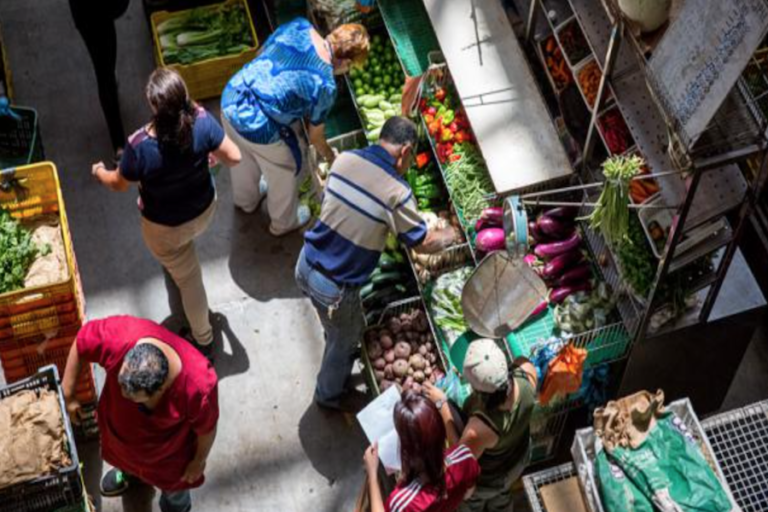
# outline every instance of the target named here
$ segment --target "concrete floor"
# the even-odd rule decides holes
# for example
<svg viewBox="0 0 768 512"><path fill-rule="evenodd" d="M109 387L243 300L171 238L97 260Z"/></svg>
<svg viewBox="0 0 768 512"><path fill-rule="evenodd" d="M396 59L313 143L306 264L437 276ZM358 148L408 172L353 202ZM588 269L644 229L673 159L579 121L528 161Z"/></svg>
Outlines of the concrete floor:
<svg viewBox="0 0 768 512"><path fill-rule="evenodd" d="M211 306L227 318L216 365L220 378L221 419L218 438L209 461L206 486L194 493L195 510L242 511L351 511L362 480L361 458L366 443L353 417L326 414L311 405L313 385L323 348L322 335L310 304L300 296L293 279L293 265L302 241L297 235L276 241L266 233L266 216L237 214L232 205L228 170L218 174L219 206L215 221L198 245ZM1 0L0 18L12 68L17 103L37 108L47 157L59 168L90 318L129 313L161 321L172 314L162 272L141 241L135 191L125 194L111 193L94 182L90 175L90 163L110 157L110 146L89 58L71 20L66 0ZM148 111L143 99L143 84L154 66L149 34L140 1L134 0L119 24L118 72L125 127L129 133L147 121ZM730 402L734 406L765 397L768 354L764 334L753 342L747 367ZM102 470L96 445L80 446L92 494L99 499L95 485ZM101 511L120 511L120 500L102 500ZM124 510L149 510L136 499Z"/></svg>

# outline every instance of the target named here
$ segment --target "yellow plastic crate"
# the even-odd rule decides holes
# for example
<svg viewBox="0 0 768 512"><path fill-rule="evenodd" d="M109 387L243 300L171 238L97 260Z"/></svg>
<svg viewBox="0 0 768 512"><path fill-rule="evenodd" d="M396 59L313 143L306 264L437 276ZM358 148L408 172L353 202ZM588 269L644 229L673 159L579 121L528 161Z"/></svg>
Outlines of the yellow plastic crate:
<svg viewBox="0 0 768 512"><path fill-rule="evenodd" d="M255 46L237 55L219 57L198 62L187 65L177 64L166 66L163 60L159 36L156 27L174 15L190 10L172 12L164 11L155 12L151 16L151 27L155 50L155 59L158 67L168 67L178 72L185 80L191 97L196 100L201 100L220 96L229 79L246 64L255 58L259 44L256 32L246 0L228 0L220 4L216 4L200 8L205 9L217 8L223 4L239 4L243 6L247 16L251 33Z"/></svg>
<svg viewBox="0 0 768 512"><path fill-rule="evenodd" d="M72 325L73 315L75 326L84 320L84 304L63 197L56 167L52 162L40 162L22 167L0 170L0 206L8 211L15 219L30 220L42 215L55 214L58 218L64 246L67 269L67 278L59 283L26 288L0 294L0 333L12 328L14 338L31 336L56 329L63 322Z"/></svg>

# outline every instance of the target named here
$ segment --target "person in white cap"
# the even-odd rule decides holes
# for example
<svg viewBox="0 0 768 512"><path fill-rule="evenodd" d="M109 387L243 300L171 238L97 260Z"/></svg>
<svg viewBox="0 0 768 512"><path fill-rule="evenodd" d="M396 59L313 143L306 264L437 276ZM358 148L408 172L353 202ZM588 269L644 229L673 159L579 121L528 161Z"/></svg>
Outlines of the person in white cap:
<svg viewBox="0 0 768 512"><path fill-rule="evenodd" d="M512 509L511 486L522 474L530 459L530 421L536 399L537 380L535 367L524 358L519 358L510 367L504 352L493 339L479 339L471 343L464 360L463 375L474 391L464 404L464 411L469 419L460 438L460 443L468 447L479 460L481 471L474 494L461 505L458 512L506 512ZM455 424L444 393L434 386L426 385L425 392L438 406L448 429L455 431Z"/></svg>

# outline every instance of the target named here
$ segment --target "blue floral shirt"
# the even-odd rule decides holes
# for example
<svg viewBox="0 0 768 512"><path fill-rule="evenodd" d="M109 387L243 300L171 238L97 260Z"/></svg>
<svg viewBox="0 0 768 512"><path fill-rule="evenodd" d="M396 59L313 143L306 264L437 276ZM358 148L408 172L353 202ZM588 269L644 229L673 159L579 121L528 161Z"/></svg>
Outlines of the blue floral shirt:
<svg viewBox="0 0 768 512"><path fill-rule="evenodd" d="M298 18L278 28L268 39L259 55L236 74L223 90L221 107L223 114L240 135L257 144L270 144L279 141L279 125L289 125L298 120L306 118L314 125L323 124L334 103L337 91L332 65L322 60L314 47L311 36L312 25L305 18Z"/></svg>

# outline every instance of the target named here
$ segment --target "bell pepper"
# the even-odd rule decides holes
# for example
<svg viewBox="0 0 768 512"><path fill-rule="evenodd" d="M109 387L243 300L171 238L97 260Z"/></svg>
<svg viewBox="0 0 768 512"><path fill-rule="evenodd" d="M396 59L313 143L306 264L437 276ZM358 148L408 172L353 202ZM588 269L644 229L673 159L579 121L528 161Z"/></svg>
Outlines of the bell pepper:
<svg viewBox="0 0 768 512"><path fill-rule="evenodd" d="M457 131L454 136L454 141L457 143L462 143L469 140L469 136L468 135L465 131L461 130Z"/></svg>
<svg viewBox="0 0 768 512"><path fill-rule="evenodd" d="M450 126L453 122L455 117L455 113L453 110L447 109L446 110L443 114L442 121L442 122L444 126Z"/></svg>
<svg viewBox="0 0 768 512"><path fill-rule="evenodd" d="M424 112L423 111L428 108L427 98L423 98L420 100L419 107L420 111Z"/></svg>
<svg viewBox="0 0 768 512"><path fill-rule="evenodd" d="M434 115L426 114L424 116L424 120L426 123L428 125L434 121Z"/></svg>
<svg viewBox="0 0 768 512"><path fill-rule="evenodd" d="M421 169L422 168L429 163L429 154L426 152L422 152L417 155L416 160L417 168Z"/></svg>
<svg viewBox="0 0 768 512"><path fill-rule="evenodd" d="M416 177L413 181L412 185L415 187L421 187L427 185L436 183L439 181L435 175L431 173L427 173L425 174L421 174Z"/></svg>
<svg viewBox="0 0 768 512"><path fill-rule="evenodd" d="M429 184L427 185L421 186L414 189L414 193L418 198L423 199L436 199L441 197L442 193L439 187L434 184Z"/></svg>
<svg viewBox="0 0 768 512"><path fill-rule="evenodd" d="M440 138L441 142L449 142L453 140L453 132L452 132L447 128L442 128L441 132L440 133Z"/></svg>
<svg viewBox="0 0 768 512"><path fill-rule="evenodd" d="M443 117L448 110L445 106L446 105L440 105L437 110L435 116L438 117Z"/></svg>
<svg viewBox="0 0 768 512"><path fill-rule="evenodd" d="M451 132L455 134L458 130L458 127L457 122L456 124L455 121L451 123L450 124L448 127L449 128Z"/></svg>
<svg viewBox="0 0 768 512"><path fill-rule="evenodd" d="M440 129L440 124L438 120L434 120L428 125L428 129L430 136L434 137L437 136L438 132Z"/></svg>
<svg viewBox="0 0 768 512"><path fill-rule="evenodd" d="M436 100L441 101L445 100L446 95L446 91L442 88L438 88L435 92L434 96Z"/></svg>
<svg viewBox="0 0 768 512"><path fill-rule="evenodd" d="M437 112L437 109L433 106L431 106L426 109L426 112L428 115L435 116Z"/></svg>

